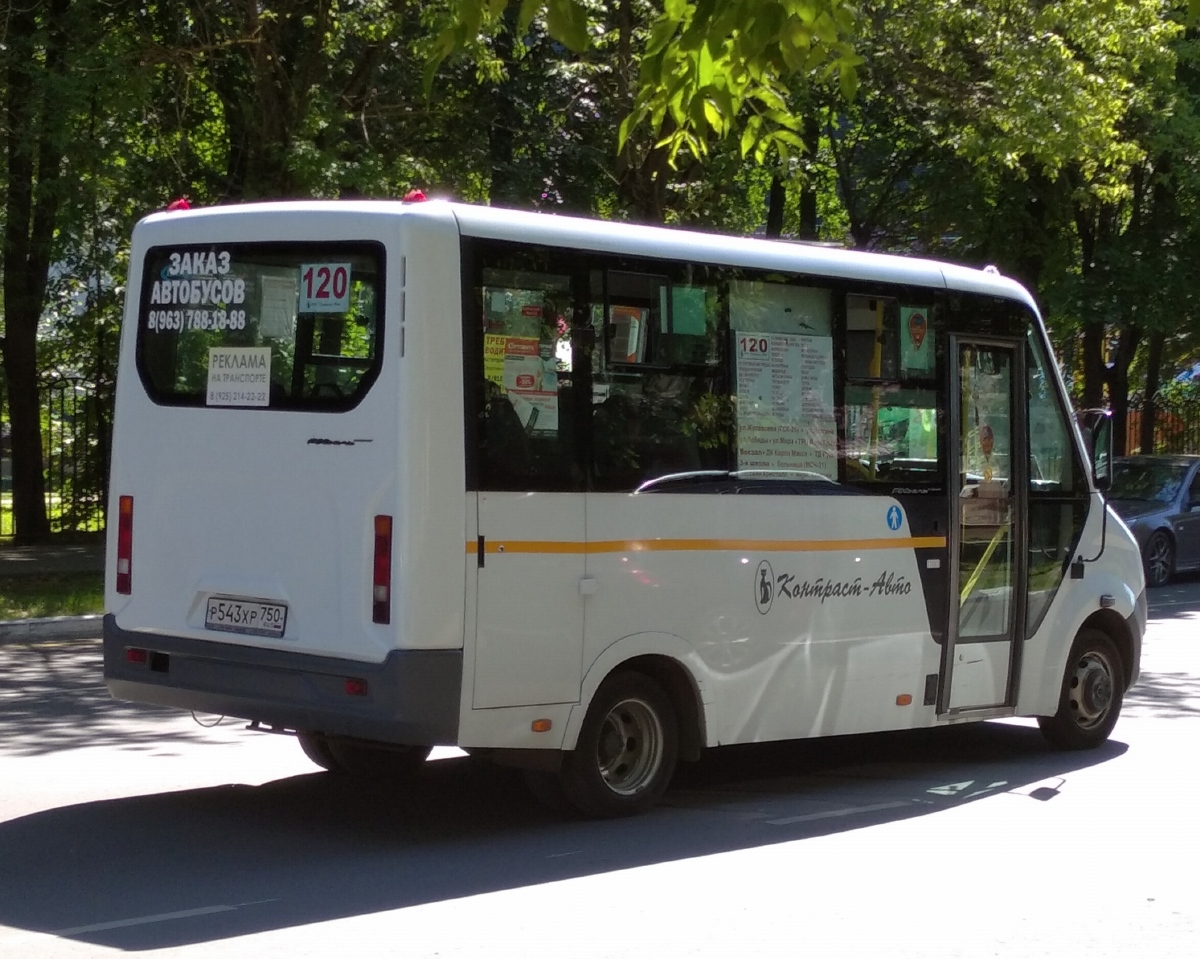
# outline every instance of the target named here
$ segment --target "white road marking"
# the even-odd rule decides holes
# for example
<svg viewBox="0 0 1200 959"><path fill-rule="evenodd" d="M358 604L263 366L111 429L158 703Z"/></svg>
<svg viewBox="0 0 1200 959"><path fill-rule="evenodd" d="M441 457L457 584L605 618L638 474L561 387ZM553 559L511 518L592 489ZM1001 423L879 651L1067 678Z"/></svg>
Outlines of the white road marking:
<svg viewBox="0 0 1200 959"><path fill-rule="evenodd" d="M71 936L108 930L156 923L232 911L236 911L238 907L227 905L212 906L100 923L51 931L50 935L59 936Z"/></svg>
<svg viewBox="0 0 1200 959"><path fill-rule="evenodd" d="M60 937L69 937L110 930L184 919L233 911L245 907L281 901L279 897L230 905L218 905L178 911L54 930L42 933L30 931L7 936L0 936L0 942L8 944L41 936Z"/></svg>
<svg viewBox="0 0 1200 959"><path fill-rule="evenodd" d="M767 823L773 825L783 825L832 818L842 817L862 813L907 807L913 805L914 800L904 800L870 805L831 810L810 814L767 820Z"/></svg>

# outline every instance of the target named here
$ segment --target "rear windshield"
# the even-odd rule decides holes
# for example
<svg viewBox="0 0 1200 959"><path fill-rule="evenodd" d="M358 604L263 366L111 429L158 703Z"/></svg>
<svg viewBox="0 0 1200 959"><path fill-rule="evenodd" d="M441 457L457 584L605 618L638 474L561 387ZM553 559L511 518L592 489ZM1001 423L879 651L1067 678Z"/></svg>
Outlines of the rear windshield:
<svg viewBox="0 0 1200 959"><path fill-rule="evenodd" d="M292 244L219 244L153 248L147 253L138 319L138 367L147 391L156 402L175 405L343 411L357 404L377 376L382 342L384 254L380 244L296 243Z"/></svg>

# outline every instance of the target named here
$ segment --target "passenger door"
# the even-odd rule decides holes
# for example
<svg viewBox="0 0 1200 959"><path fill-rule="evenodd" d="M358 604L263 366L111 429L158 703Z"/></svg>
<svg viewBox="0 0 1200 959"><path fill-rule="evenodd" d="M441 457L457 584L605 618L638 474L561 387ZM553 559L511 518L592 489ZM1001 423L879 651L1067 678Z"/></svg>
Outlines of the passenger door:
<svg viewBox="0 0 1200 959"><path fill-rule="evenodd" d="M1006 707L1015 702L1017 640L1024 620L1026 585L1025 527L1027 511L1024 406L1016 385L1024 382L1022 342L951 337L951 551L949 624L943 659L939 713Z"/></svg>
<svg viewBox="0 0 1200 959"><path fill-rule="evenodd" d="M578 701L583 637L583 594L585 531L585 499L577 461L570 329L574 315L570 273L563 271L561 256L545 250L519 250L480 243L465 327L472 398L467 429L477 500L476 627L472 705L481 708L568 703Z"/></svg>
<svg viewBox="0 0 1200 959"><path fill-rule="evenodd" d="M583 636L583 598L580 584L584 576L584 496L575 494L482 492L478 494L480 544L483 548L477 579L478 602L473 707L482 708L573 702L578 700Z"/></svg>

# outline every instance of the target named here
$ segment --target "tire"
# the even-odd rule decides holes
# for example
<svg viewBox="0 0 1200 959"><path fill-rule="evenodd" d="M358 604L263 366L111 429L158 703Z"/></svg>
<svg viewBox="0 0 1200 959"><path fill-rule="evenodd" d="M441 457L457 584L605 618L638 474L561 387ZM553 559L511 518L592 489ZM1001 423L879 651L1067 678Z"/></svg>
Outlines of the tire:
<svg viewBox="0 0 1200 959"><path fill-rule="evenodd" d="M1058 710L1053 717L1039 717L1038 722L1044 736L1055 746L1062 749L1075 750L1095 748L1107 740L1120 714L1125 686L1124 667L1113 643L1107 635L1097 630L1085 629L1080 631L1073 645L1064 674Z"/></svg>
<svg viewBox="0 0 1200 959"><path fill-rule="evenodd" d="M384 780L404 780L412 777L420 770L431 751L431 747L371 743L358 740L327 736L317 733L299 733L298 738L305 753L313 762L329 771L356 777Z"/></svg>
<svg viewBox="0 0 1200 959"><path fill-rule="evenodd" d="M1167 585L1174 571L1174 545L1169 535L1161 529L1151 535L1145 547L1143 559L1147 586L1154 587Z"/></svg>
<svg viewBox="0 0 1200 959"><path fill-rule="evenodd" d="M585 717L575 750L565 753L559 779L568 803L587 816L606 818L636 814L652 806L666 790L674 771L678 755L678 724L672 705L657 683L641 673L629 671L613 674L600 686Z"/></svg>
<svg viewBox="0 0 1200 959"><path fill-rule="evenodd" d="M297 733L298 741L304 753L312 762L328 771L340 772L344 771L341 767L329 746L329 742L323 734L301 731Z"/></svg>

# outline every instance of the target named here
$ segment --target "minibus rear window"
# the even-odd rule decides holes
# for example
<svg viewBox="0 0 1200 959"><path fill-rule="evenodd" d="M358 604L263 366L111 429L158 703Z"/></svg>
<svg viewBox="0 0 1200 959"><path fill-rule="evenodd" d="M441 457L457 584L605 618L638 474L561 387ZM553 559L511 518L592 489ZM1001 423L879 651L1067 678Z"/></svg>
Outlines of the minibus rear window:
<svg viewBox="0 0 1200 959"><path fill-rule="evenodd" d="M340 411L356 406L378 374L382 343L384 254L381 245L364 243L215 244L152 248L147 254L138 315L137 346L138 368L148 393L157 402L171 405Z"/></svg>

